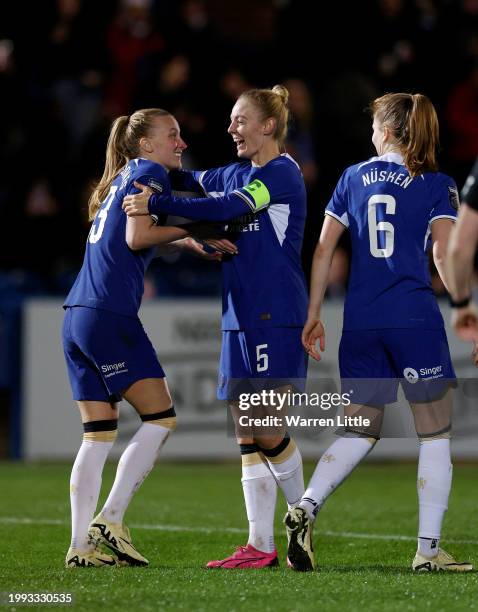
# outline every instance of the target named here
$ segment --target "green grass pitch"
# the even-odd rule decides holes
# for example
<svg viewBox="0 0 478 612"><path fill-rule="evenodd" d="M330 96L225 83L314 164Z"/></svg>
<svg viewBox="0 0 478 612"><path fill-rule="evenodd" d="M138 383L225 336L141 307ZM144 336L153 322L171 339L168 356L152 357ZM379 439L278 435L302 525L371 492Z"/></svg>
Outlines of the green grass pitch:
<svg viewBox="0 0 478 612"><path fill-rule="evenodd" d="M279 569L234 571L206 570L202 567L207 560L231 553L235 545L245 543L247 535L240 480L240 465L170 464L159 463L133 499L127 518L136 545L150 560L149 568L110 568L67 570L62 566L69 541L69 465L38 465L0 464L0 531L2 543L0 557L0 592L53 592L71 592L74 597L74 611L136 610L247 611L281 611L416 610L450 611L478 609L478 573L463 575L437 574L412 574L410 566L415 550L417 511L414 464L367 464L357 469L351 477L328 501L317 522L314 540L320 571L301 575L286 568L285 560L285 536L281 522L285 509L283 498L279 497L276 519L276 538L281 564ZM478 466L456 464L454 484L444 527L444 547L459 557L478 564ZM102 500L114 476L114 465L107 465L103 480ZM37 606L37 609L65 609L61 606ZM306 465L306 478L314 467ZM2 605L0 609L21 609Z"/></svg>

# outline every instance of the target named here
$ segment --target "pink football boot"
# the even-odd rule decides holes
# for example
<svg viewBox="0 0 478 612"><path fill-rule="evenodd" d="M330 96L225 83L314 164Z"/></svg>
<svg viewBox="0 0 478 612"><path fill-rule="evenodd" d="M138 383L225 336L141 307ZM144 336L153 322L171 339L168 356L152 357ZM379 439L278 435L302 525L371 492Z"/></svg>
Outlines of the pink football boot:
<svg viewBox="0 0 478 612"><path fill-rule="evenodd" d="M234 554L224 559L211 561L207 563L206 568L238 569L258 569L268 567L275 567L279 565L276 549L271 553L261 552L249 544L245 546L238 546Z"/></svg>

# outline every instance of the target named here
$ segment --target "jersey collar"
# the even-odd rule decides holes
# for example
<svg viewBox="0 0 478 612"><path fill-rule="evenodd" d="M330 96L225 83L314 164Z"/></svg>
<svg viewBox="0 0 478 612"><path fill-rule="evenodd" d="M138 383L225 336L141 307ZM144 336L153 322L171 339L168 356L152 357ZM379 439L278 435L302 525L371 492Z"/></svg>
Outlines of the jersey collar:
<svg viewBox="0 0 478 612"><path fill-rule="evenodd" d="M404 159L402 154L397 152L388 152L383 155L376 158L377 161L381 161L392 162L400 165L404 165L403 164Z"/></svg>
<svg viewBox="0 0 478 612"><path fill-rule="evenodd" d="M357 173L363 166L379 161L390 162L395 163L399 165L404 165L404 161L403 157L400 153L396 152L388 152L381 156L375 156L360 164L357 169Z"/></svg>

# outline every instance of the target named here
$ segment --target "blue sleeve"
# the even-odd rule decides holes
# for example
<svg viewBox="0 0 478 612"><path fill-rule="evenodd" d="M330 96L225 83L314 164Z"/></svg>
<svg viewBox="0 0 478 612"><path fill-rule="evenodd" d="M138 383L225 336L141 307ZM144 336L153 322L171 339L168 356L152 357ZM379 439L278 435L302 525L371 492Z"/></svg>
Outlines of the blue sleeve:
<svg viewBox="0 0 478 612"><path fill-rule="evenodd" d="M166 197L153 194L149 197L148 207L151 215L157 215L164 213L180 216L194 220L220 221L224 222L245 214L256 213L268 207L271 202L271 195L264 182L257 178L246 185L239 188L226 195L220 195L216 197L196 198L185 198L170 196Z"/></svg>
<svg viewBox="0 0 478 612"><path fill-rule="evenodd" d="M260 193L265 194L267 193L271 203L289 203L292 197L296 194L302 180L300 172L296 167L280 158L277 163L269 164L255 171L253 175L254 181L249 185L254 185L256 188L253 195L256 196ZM246 191L243 195L249 195Z"/></svg>
<svg viewBox="0 0 478 612"><path fill-rule="evenodd" d="M347 199L347 170L342 175L326 208L325 214L329 215L336 219L346 227L349 227Z"/></svg>
<svg viewBox="0 0 478 612"><path fill-rule="evenodd" d="M222 194L225 190L225 179L224 181L225 171L229 166L221 167L207 170L197 171L193 171L193 175L195 179L200 185L205 194Z"/></svg>
<svg viewBox="0 0 478 612"><path fill-rule="evenodd" d="M133 183L135 181L151 188L155 194L170 194L171 190L169 176L165 169L159 164L141 159L141 162L132 174L124 194L136 194L141 192L135 187ZM161 226L166 225L167 219L167 214L161 214L159 215L151 215L155 224Z"/></svg>
<svg viewBox="0 0 478 612"><path fill-rule="evenodd" d="M171 190L169 178L168 174L162 166L153 162L148 162L142 161L138 168L134 171L127 189L127 193L134 194L140 192L133 184L133 180L151 188L155 193L162 194L169 194Z"/></svg>
<svg viewBox="0 0 478 612"><path fill-rule="evenodd" d="M437 219L444 218L456 219L458 210L460 204L459 199L459 193L455 181L448 176L439 173L434 176L431 192L433 208L430 213L429 221L430 223Z"/></svg>
<svg viewBox="0 0 478 612"><path fill-rule="evenodd" d="M285 188L280 183L285 181L278 171L265 169L256 173L253 180L248 184L233 191L226 195L220 192L216 192L215 197L198 198L162 197L155 194L151 195L148 204L150 215L156 215L166 213L183 217L194 220L203 220L225 222L245 214L256 213L268 207L273 199ZM207 178L202 182L204 190L211 194L211 182ZM217 171L207 171L207 176L211 172Z"/></svg>
<svg viewBox="0 0 478 612"><path fill-rule="evenodd" d="M193 220L199 220L225 222L232 219L245 214L258 212L270 204L256 205L252 196L247 191L247 196L244 196L243 191L247 188L242 188L224 196L219 197L195 198L182 198L171 196L160 196L156 194L152 194L149 199L148 206L150 215L154 216L158 216L163 213L184 217Z"/></svg>

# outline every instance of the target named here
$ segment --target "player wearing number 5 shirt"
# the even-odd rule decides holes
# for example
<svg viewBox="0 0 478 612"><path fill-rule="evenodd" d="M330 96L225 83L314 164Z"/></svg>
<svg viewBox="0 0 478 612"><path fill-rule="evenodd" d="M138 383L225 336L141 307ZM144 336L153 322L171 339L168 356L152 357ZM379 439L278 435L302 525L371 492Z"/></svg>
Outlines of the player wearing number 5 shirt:
<svg viewBox="0 0 478 612"><path fill-rule="evenodd" d="M306 193L302 175L297 164L284 150L288 113L287 104L288 92L282 85L271 89L250 90L241 95L234 106L228 131L234 141L240 161L220 168L182 175L182 189L201 187L206 197L189 199L151 194L145 188L145 196L127 196L123 205L128 214L147 212L154 214L166 213L227 224L227 228L235 237L238 255L223 260L223 291L222 344L219 372L218 398L229 400L237 420L237 401L239 394L265 390L269 391L302 386L305 382L307 358L299 339L306 316L307 296L304 276L301 266L301 251L306 212ZM232 556L209 562L209 568L259 568L276 565L278 561L274 543L273 528L277 483L282 489L290 506L297 503L303 492L302 461L295 443L283 429L259 428L255 430L241 427L236 432L242 456L242 481L249 526L249 539L246 546L240 546Z"/></svg>

